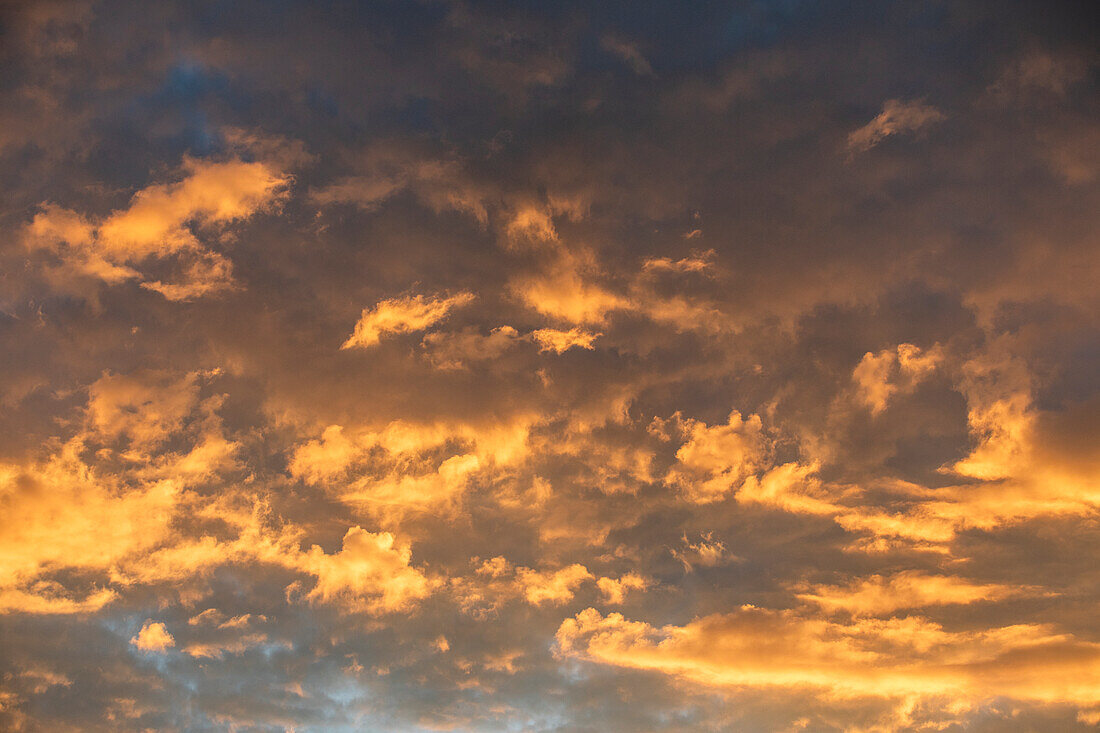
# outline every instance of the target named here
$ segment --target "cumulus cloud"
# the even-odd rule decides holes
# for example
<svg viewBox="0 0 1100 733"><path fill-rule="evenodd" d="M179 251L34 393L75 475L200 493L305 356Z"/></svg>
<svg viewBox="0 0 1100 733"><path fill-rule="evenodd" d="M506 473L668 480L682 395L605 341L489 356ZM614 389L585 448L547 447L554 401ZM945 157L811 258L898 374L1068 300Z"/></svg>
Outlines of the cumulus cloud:
<svg viewBox="0 0 1100 733"><path fill-rule="evenodd" d="M221 161L184 157L178 181L150 185L134 194L128 206L102 218L90 218L52 204L45 204L26 228L25 244L28 249L47 251L59 258L65 276L78 275L94 278L111 285L131 279L171 300L186 300L233 287L232 266L226 256L206 243L231 225L270 209L285 198L291 176L263 162L247 162L237 158ZM143 272L150 261L178 259L177 280L166 282Z"/></svg>
<svg viewBox="0 0 1100 733"><path fill-rule="evenodd" d="M176 645L173 637L167 630L163 623L147 620L143 625L138 634L130 640L131 644L143 651L162 652Z"/></svg>
<svg viewBox="0 0 1100 733"><path fill-rule="evenodd" d="M452 309L463 306L473 301L475 296L467 291L448 296L425 296L420 294L379 301L373 308L364 309L351 334L341 347L342 349L359 348L368 348L379 343L383 335L414 332L427 329L446 318Z"/></svg>
<svg viewBox="0 0 1100 733"><path fill-rule="evenodd" d="M339 500L371 514L380 521L395 525L408 516L429 512L452 516L458 510L469 482L486 471L501 470L522 459L531 423L522 418L513 423L486 428L468 424L419 424L396 420L379 431L366 430L347 436L342 426L328 426L318 440L306 441L295 449L289 464L291 475L323 487Z"/></svg>
<svg viewBox="0 0 1100 733"><path fill-rule="evenodd" d="M884 350L877 353L867 352L853 371L853 378L861 401L876 415L885 410L891 397L896 393L908 391L931 373L942 359L942 351L938 344L925 352L912 344L899 344L896 350Z"/></svg>
<svg viewBox="0 0 1100 733"><path fill-rule="evenodd" d="M615 605L622 604L628 591L635 590L644 590L650 583L642 576L636 573L628 573L619 578L602 577L597 580L597 586L603 596L606 603Z"/></svg>
<svg viewBox="0 0 1100 733"><path fill-rule="evenodd" d="M666 477L666 481L677 487L685 498L692 502L705 503L717 501L736 489L758 469L762 467L767 455L768 448L760 416L752 415L745 420L738 411L733 411L725 424L710 426L695 420L684 421L683 430L686 440L675 453L677 461Z"/></svg>
<svg viewBox="0 0 1100 733"><path fill-rule="evenodd" d="M561 605L572 599L576 588L582 582L593 579L592 575L582 564L575 564L553 571L540 571L523 567L517 569L516 574L517 581L527 601L534 605L552 604Z"/></svg>
<svg viewBox="0 0 1100 733"><path fill-rule="evenodd" d="M563 252L542 271L536 274L518 277L512 284L511 289L521 301L544 315L577 325L602 323L608 312L628 304L623 298L600 284L598 267L591 253L577 252Z"/></svg>
<svg viewBox="0 0 1100 733"><path fill-rule="evenodd" d="M761 14L736 4L650 5L628 21L606 6L515 2L491 14L473 4L357 4L355 12L315 13L304 2L235 3L231 17L155 3L50 0L5 10L0 57L0 168L7 211L0 228L0 730L328 729L597 730L1083 730L1097 719L1096 520L1100 506L1097 345L1095 52L1078 11L1063 3L1004 12L972 2L951 22L914 29L911 11L891 5L871 15L820 8ZM887 155L940 131L917 155ZM882 106L853 123L852 110L869 100Z"/></svg>
<svg viewBox="0 0 1100 733"><path fill-rule="evenodd" d="M309 600L338 604L344 609L354 611L362 610L372 613L389 613L405 610L431 593L431 582L423 573L410 565L411 548L396 543L394 536L388 532L372 533L354 526L344 536L342 549L334 554L327 554L315 544L302 560L302 567L317 578L317 582L308 595Z"/></svg>
<svg viewBox="0 0 1100 733"><path fill-rule="evenodd" d="M714 567L736 559L729 554L723 542L714 539L713 532L707 532L695 542L690 541L686 535L681 540L681 546L670 548L671 554L683 564L686 572L692 572L696 566L703 567Z"/></svg>

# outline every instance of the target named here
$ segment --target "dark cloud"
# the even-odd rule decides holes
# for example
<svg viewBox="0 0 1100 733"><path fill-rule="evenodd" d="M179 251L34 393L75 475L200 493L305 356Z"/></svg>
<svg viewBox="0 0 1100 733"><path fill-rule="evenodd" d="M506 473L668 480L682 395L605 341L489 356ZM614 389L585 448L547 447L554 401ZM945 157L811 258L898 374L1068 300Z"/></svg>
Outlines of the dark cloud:
<svg viewBox="0 0 1100 733"><path fill-rule="evenodd" d="M15 730L940 730L1088 729L1100 719L1096 579L1099 281L1096 10L1089 3L853 3L205 2L189 4L45 1L4 5L0 29L0 559L0 727Z"/></svg>

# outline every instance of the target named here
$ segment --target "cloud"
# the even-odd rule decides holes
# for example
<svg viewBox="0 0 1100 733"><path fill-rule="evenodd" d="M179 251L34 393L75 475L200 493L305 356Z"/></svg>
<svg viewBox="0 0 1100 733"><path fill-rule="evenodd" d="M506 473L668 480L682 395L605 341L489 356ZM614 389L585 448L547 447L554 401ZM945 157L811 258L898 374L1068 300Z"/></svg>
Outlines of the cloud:
<svg viewBox="0 0 1100 733"><path fill-rule="evenodd" d="M554 571L539 571L524 567L516 568L516 578L526 600L533 605L541 605L546 604L561 605L572 600L576 586L585 581L594 579L592 575L582 564L573 564Z"/></svg>
<svg viewBox="0 0 1100 733"><path fill-rule="evenodd" d="M875 416L885 410L893 394L911 391L917 384L931 374L943 357L942 350L938 344L925 351L911 344L899 344L896 350L883 350L876 354L867 352L853 371L852 378L856 385L859 398Z"/></svg>
<svg viewBox="0 0 1100 733"><path fill-rule="evenodd" d="M856 153L865 152L874 147L887 137L900 134L917 132L946 119L946 114L920 100L905 101L898 99L892 99L885 102L881 113L870 122L849 134L848 139L849 152Z"/></svg>
<svg viewBox="0 0 1100 733"><path fill-rule="evenodd" d="M377 431L363 431L349 437L341 426L328 426L319 440L306 441L294 450L289 465L291 475L321 486L335 498L368 513L388 526L395 526L411 516L427 513L456 517L469 482L484 474L502 470L523 459L530 426L528 419L521 418L512 423L483 427L467 424L419 424L398 420Z"/></svg>
<svg viewBox="0 0 1100 733"><path fill-rule="evenodd" d="M614 666L648 670L706 685L731 688L818 689L833 697L925 697L948 710L955 701L989 700L996 697L1076 704L1090 703L1100 685L1100 646L1039 626L1013 626L953 632L921 617L858 620L847 624L802 617L793 612L744 606L731 613L702 617L683 626L654 627L643 622L629 621L616 612L605 616L590 608L563 622L556 635L560 654Z"/></svg>
<svg viewBox="0 0 1100 733"><path fill-rule="evenodd" d="M435 368L445 370L458 370L466 368L471 364L499 359L505 353L515 345L520 337L518 332L510 326L498 326L485 335L473 330L467 330L457 333L435 332L425 336L421 344L429 360Z"/></svg>
<svg viewBox="0 0 1100 733"><path fill-rule="evenodd" d="M986 91L994 100L1004 103L1032 103L1041 102L1044 95L1052 99L1064 98L1070 89L1084 78L1088 67L1087 57L1071 52L1052 54L1047 51L1032 50L1008 63L997 80Z"/></svg>
<svg viewBox="0 0 1100 733"><path fill-rule="evenodd" d="M175 645L175 641L163 623L146 620L138 634L131 639L130 643L142 651L157 652L163 652Z"/></svg>
<svg viewBox="0 0 1100 733"><path fill-rule="evenodd" d="M511 283L511 290L524 303L544 315L576 325L602 324L608 312L628 304L623 298L597 283L599 272L594 258L591 254L563 252L540 273L518 277Z"/></svg>
<svg viewBox="0 0 1100 733"><path fill-rule="evenodd" d="M192 657L211 659L219 659L227 655L238 655L263 644L269 640L265 634L244 634L234 638L211 642L190 642L181 649L184 653Z"/></svg>
<svg viewBox="0 0 1100 733"><path fill-rule="evenodd" d="M44 204L24 232L26 248L50 252L60 260L62 269L54 281L75 276L91 277L112 285L132 279L172 300L188 300L233 287L232 265L225 255L208 245L231 225L271 209L286 197L290 176L264 162L247 162L237 158L221 161L185 157L180 168L178 181L150 185L134 194L128 206L97 220L51 204ZM147 273L149 262L173 260L177 262L176 280L168 283Z"/></svg>
<svg viewBox="0 0 1100 733"><path fill-rule="evenodd" d="M169 522L182 490L178 482L163 480L128 488L88 467L78 458L84 450L83 442L73 441L45 462L30 466L6 465L0 468L0 485L7 516L0 537L0 550L4 571L0 577L5 603L49 613L91 611L114 599L114 592L97 587L78 594L54 583L40 582L41 574L56 568L77 568L103 571L158 546L169 534Z"/></svg>
<svg viewBox="0 0 1100 733"><path fill-rule="evenodd" d="M600 42L601 48L617 56L629 65L636 74L650 77L653 73L652 67L634 43L629 42L613 36L604 36Z"/></svg>
<svg viewBox="0 0 1100 733"><path fill-rule="evenodd" d="M650 585L646 578L636 573L628 573L617 579L608 577L602 577L597 580L597 586L603 596L606 603L614 605L623 604L627 591L632 590L643 590Z"/></svg>
<svg viewBox="0 0 1100 733"><path fill-rule="evenodd" d="M814 477L818 470L818 465L789 462L770 469L761 475L752 475L747 477L737 494L737 501L744 503L754 503L796 513L830 515L839 511L839 507L832 503L828 492Z"/></svg>
<svg viewBox="0 0 1100 733"><path fill-rule="evenodd" d="M182 428L184 420L198 406L198 373L187 374L180 378L168 372L147 372L136 375L104 375L90 386L86 417L90 428L97 436L110 441L124 439L129 449L140 455L146 455Z"/></svg>
<svg viewBox="0 0 1100 733"><path fill-rule="evenodd" d="M435 153L396 141L370 146L359 154L354 172L312 189L309 194L311 201L320 206L351 205L368 212L376 211L392 198L403 191L410 191L422 205L435 212L455 212L473 217L482 226L488 225L488 210L493 198L492 191L486 189L469 175L463 160L452 152Z"/></svg>
<svg viewBox="0 0 1100 733"><path fill-rule="evenodd" d="M415 332L427 329L444 319L452 309L461 307L473 301L475 296L468 292L461 292L450 296L425 296L420 294L383 300L370 309L364 309L351 335L342 345L341 349L358 348L368 348L379 343L383 335Z"/></svg>
<svg viewBox="0 0 1100 733"><path fill-rule="evenodd" d="M916 571L906 571L887 577L874 575L846 586L815 586L797 596L801 600L819 605L828 612L844 611L857 615L873 615L888 614L900 609L922 608L938 605L969 604L974 602L999 600L1013 594L1016 590L1008 586L996 584L975 584L951 575L932 575Z"/></svg>
<svg viewBox="0 0 1100 733"><path fill-rule="evenodd" d="M692 572L695 567L713 567L737 560L728 553L723 542L714 540L712 532L707 532L696 542L691 542L685 534L681 541L683 546L678 548L671 548L670 553L684 565L685 572Z"/></svg>
<svg viewBox="0 0 1100 733"><path fill-rule="evenodd" d="M682 431L687 439L676 452L677 463L667 472L666 481L677 488L687 500L698 503L706 503L718 501L737 488L765 462L768 451L760 417L752 414L746 421L738 411L732 411L726 423L710 426L695 420L682 421Z"/></svg>
<svg viewBox="0 0 1100 733"><path fill-rule="evenodd" d="M560 354L574 347L590 350L594 349L593 342L603 334L589 332L575 327L566 331L547 328L532 331L531 336L540 347L540 352L551 351Z"/></svg>
<svg viewBox="0 0 1100 733"><path fill-rule="evenodd" d="M472 3L357 3L353 12L318 13L305 2L235 3L231 16L154 3L45 0L6 12L0 54L0 175L7 205L0 232L0 730L326 729L891 731L969 729L1083 730L1097 717L1096 576L1100 500L1096 212L1095 54L1085 17L1062 3L1003 11L969 3L962 22L918 25L907 8L886 4L872 16L798 4L768 13L740 4L650 4L630 18L602 4L507 3L492 14ZM161 652L139 649L143 624L174 638Z"/></svg>
<svg viewBox="0 0 1100 733"><path fill-rule="evenodd" d="M666 257L650 258L643 262L643 271L665 271L677 273L705 273L713 267L713 261L716 255L716 251L712 249L701 252L694 253L690 256L677 260ZM699 236L699 230L694 230L684 237L693 238Z"/></svg>
<svg viewBox="0 0 1100 733"><path fill-rule="evenodd" d="M513 215L506 227L506 233L512 240L526 239L537 242L557 242L559 238L550 213L544 208L533 205L525 205L518 209Z"/></svg>
<svg viewBox="0 0 1100 733"><path fill-rule="evenodd" d="M307 597L314 602L337 603L346 610L373 613L391 613L408 609L431 593L431 582L423 573L410 566L411 552L409 547L396 544L394 536L388 532L372 533L355 526L344 535L342 549L334 554L327 554L315 544L302 559L302 568L316 577L317 582Z"/></svg>

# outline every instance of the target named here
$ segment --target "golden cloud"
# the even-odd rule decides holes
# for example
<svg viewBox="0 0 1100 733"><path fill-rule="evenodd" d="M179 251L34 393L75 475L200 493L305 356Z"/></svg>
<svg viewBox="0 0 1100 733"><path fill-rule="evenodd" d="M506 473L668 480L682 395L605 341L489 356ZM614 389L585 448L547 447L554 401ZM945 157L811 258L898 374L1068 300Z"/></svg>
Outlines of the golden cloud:
<svg viewBox="0 0 1100 733"><path fill-rule="evenodd" d="M370 309L364 309L351 335L342 345L342 349L371 347L378 344L384 334L398 334L424 330L444 319L452 309L465 305L473 301L475 297L472 293L463 292L450 296L431 296L415 295L383 300Z"/></svg>
<svg viewBox="0 0 1100 733"><path fill-rule="evenodd" d="M62 271L54 277L56 283L75 275L94 278L111 285L131 279L171 300L186 300L233 287L232 266L224 255L204 244L196 232L215 238L227 226L270 209L285 198L291 177L267 163L240 160L214 161L185 157L179 172L180 181L150 185L134 194L128 207L97 220L51 204L45 204L26 228L24 243L29 249L49 251L61 260ZM145 262L172 259L180 261L176 280L168 283L142 273Z"/></svg>

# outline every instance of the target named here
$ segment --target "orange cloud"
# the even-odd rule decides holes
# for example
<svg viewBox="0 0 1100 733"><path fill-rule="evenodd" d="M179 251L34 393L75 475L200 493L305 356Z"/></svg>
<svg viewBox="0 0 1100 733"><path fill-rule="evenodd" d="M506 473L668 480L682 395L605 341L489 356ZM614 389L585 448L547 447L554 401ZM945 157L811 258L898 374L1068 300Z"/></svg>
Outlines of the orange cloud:
<svg viewBox="0 0 1100 733"><path fill-rule="evenodd" d="M379 343L383 335L414 332L429 328L445 318L452 309L465 305L473 301L475 297L472 293L463 292L450 296L428 296L419 295L382 300L371 309L364 309L351 335L340 348L367 348Z"/></svg>
<svg viewBox="0 0 1100 733"><path fill-rule="evenodd" d="M551 351L560 354L572 348L579 348L590 350L594 349L593 342L603 334L589 332L579 328L572 328L566 331L546 328L533 331L530 335L540 347L540 352Z"/></svg>
<svg viewBox="0 0 1100 733"><path fill-rule="evenodd" d="M933 575L917 571L904 571L887 577L874 575L845 586L814 586L797 596L801 600L818 605L828 612L844 611L856 615L880 615L903 609L921 608L939 605L953 605L998 600L1018 592L1015 588L998 584L974 584L953 575Z"/></svg>
<svg viewBox="0 0 1100 733"><path fill-rule="evenodd" d="M754 472L763 466L768 450L759 416L754 415L745 420L738 411L732 411L725 425L708 426L700 421L687 420L682 423L687 440L676 452L677 463L669 470L666 481L677 488L687 500L697 503L706 503L719 500L738 487Z"/></svg>
<svg viewBox="0 0 1100 733"><path fill-rule="evenodd" d="M644 271L665 271L677 273L705 273L713 267L716 254L714 249L701 252L695 252L691 256L677 260L666 257L645 259L642 266ZM694 230L691 234L698 237L698 230Z"/></svg>
<svg viewBox="0 0 1100 733"><path fill-rule="evenodd" d="M728 554L725 544L720 541L714 540L712 532L707 532L696 542L690 542L686 534L682 539L683 547L670 549L671 554L683 564L686 572L692 572L696 566L705 567L714 567L737 559Z"/></svg>
<svg viewBox="0 0 1100 733"><path fill-rule="evenodd" d="M337 602L346 610L364 610L371 613L388 613L404 610L431 593L431 583L425 575L410 565L411 551L409 547L396 544L394 536L388 532L372 533L355 526L344 535L342 550L330 556L315 544L301 560L301 567L316 577L316 584L307 596L311 600L321 602Z"/></svg>
<svg viewBox="0 0 1100 733"><path fill-rule="evenodd" d="M902 699L915 695L974 703L997 697L1091 705L1100 691L1100 645L1077 639L1046 626L1024 625L951 632L924 618L861 619L840 623L783 611L744 606L730 613L703 617L682 626L656 627L628 620L616 612L605 616L590 608L563 622L557 633L559 654L609 665L652 671L700 684L733 689L817 690L835 698L880 697Z"/></svg>
<svg viewBox="0 0 1100 733"><path fill-rule="evenodd" d="M592 580L593 576L583 565L573 564L555 571L538 571L523 567L517 569L516 574L517 583L527 601L533 605L553 604L560 605L572 600L576 587L586 580Z"/></svg>
<svg viewBox="0 0 1100 733"><path fill-rule="evenodd" d="M597 579L597 586L603 596L606 603L615 605L622 604L628 590L643 590L650 585L648 579L634 572L625 574L619 578L601 577Z"/></svg>
<svg viewBox="0 0 1100 733"><path fill-rule="evenodd" d="M50 251L60 258L68 273L94 278L111 285L131 279L171 300L187 300L233 286L231 263L219 252L202 243L196 231L215 238L225 227L267 210L285 198L291 177L266 163L239 160L213 161L185 157L180 170L181 181L151 185L135 193L128 207L97 221L46 203L26 229L25 244L29 249ZM141 272L148 261L164 261L173 258L178 259L177 279L168 283Z"/></svg>
<svg viewBox="0 0 1100 733"><path fill-rule="evenodd" d="M856 385L859 398L875 416L885 410L890 399L896 393L902 393L910 391L933 371L942 359L942 351L938 344L925 352L911 344L902 343L895 350L885 349L876 354L867 352L853 371L853 380Z"/></svg>
<svg viewBox="0 0 1100 733"><path fill-rule="evenodd" d="M135 637L131 638L130 643L142 651L149 651L162 652L176 645L175 641L163 623L147 620Z"/></svg>

